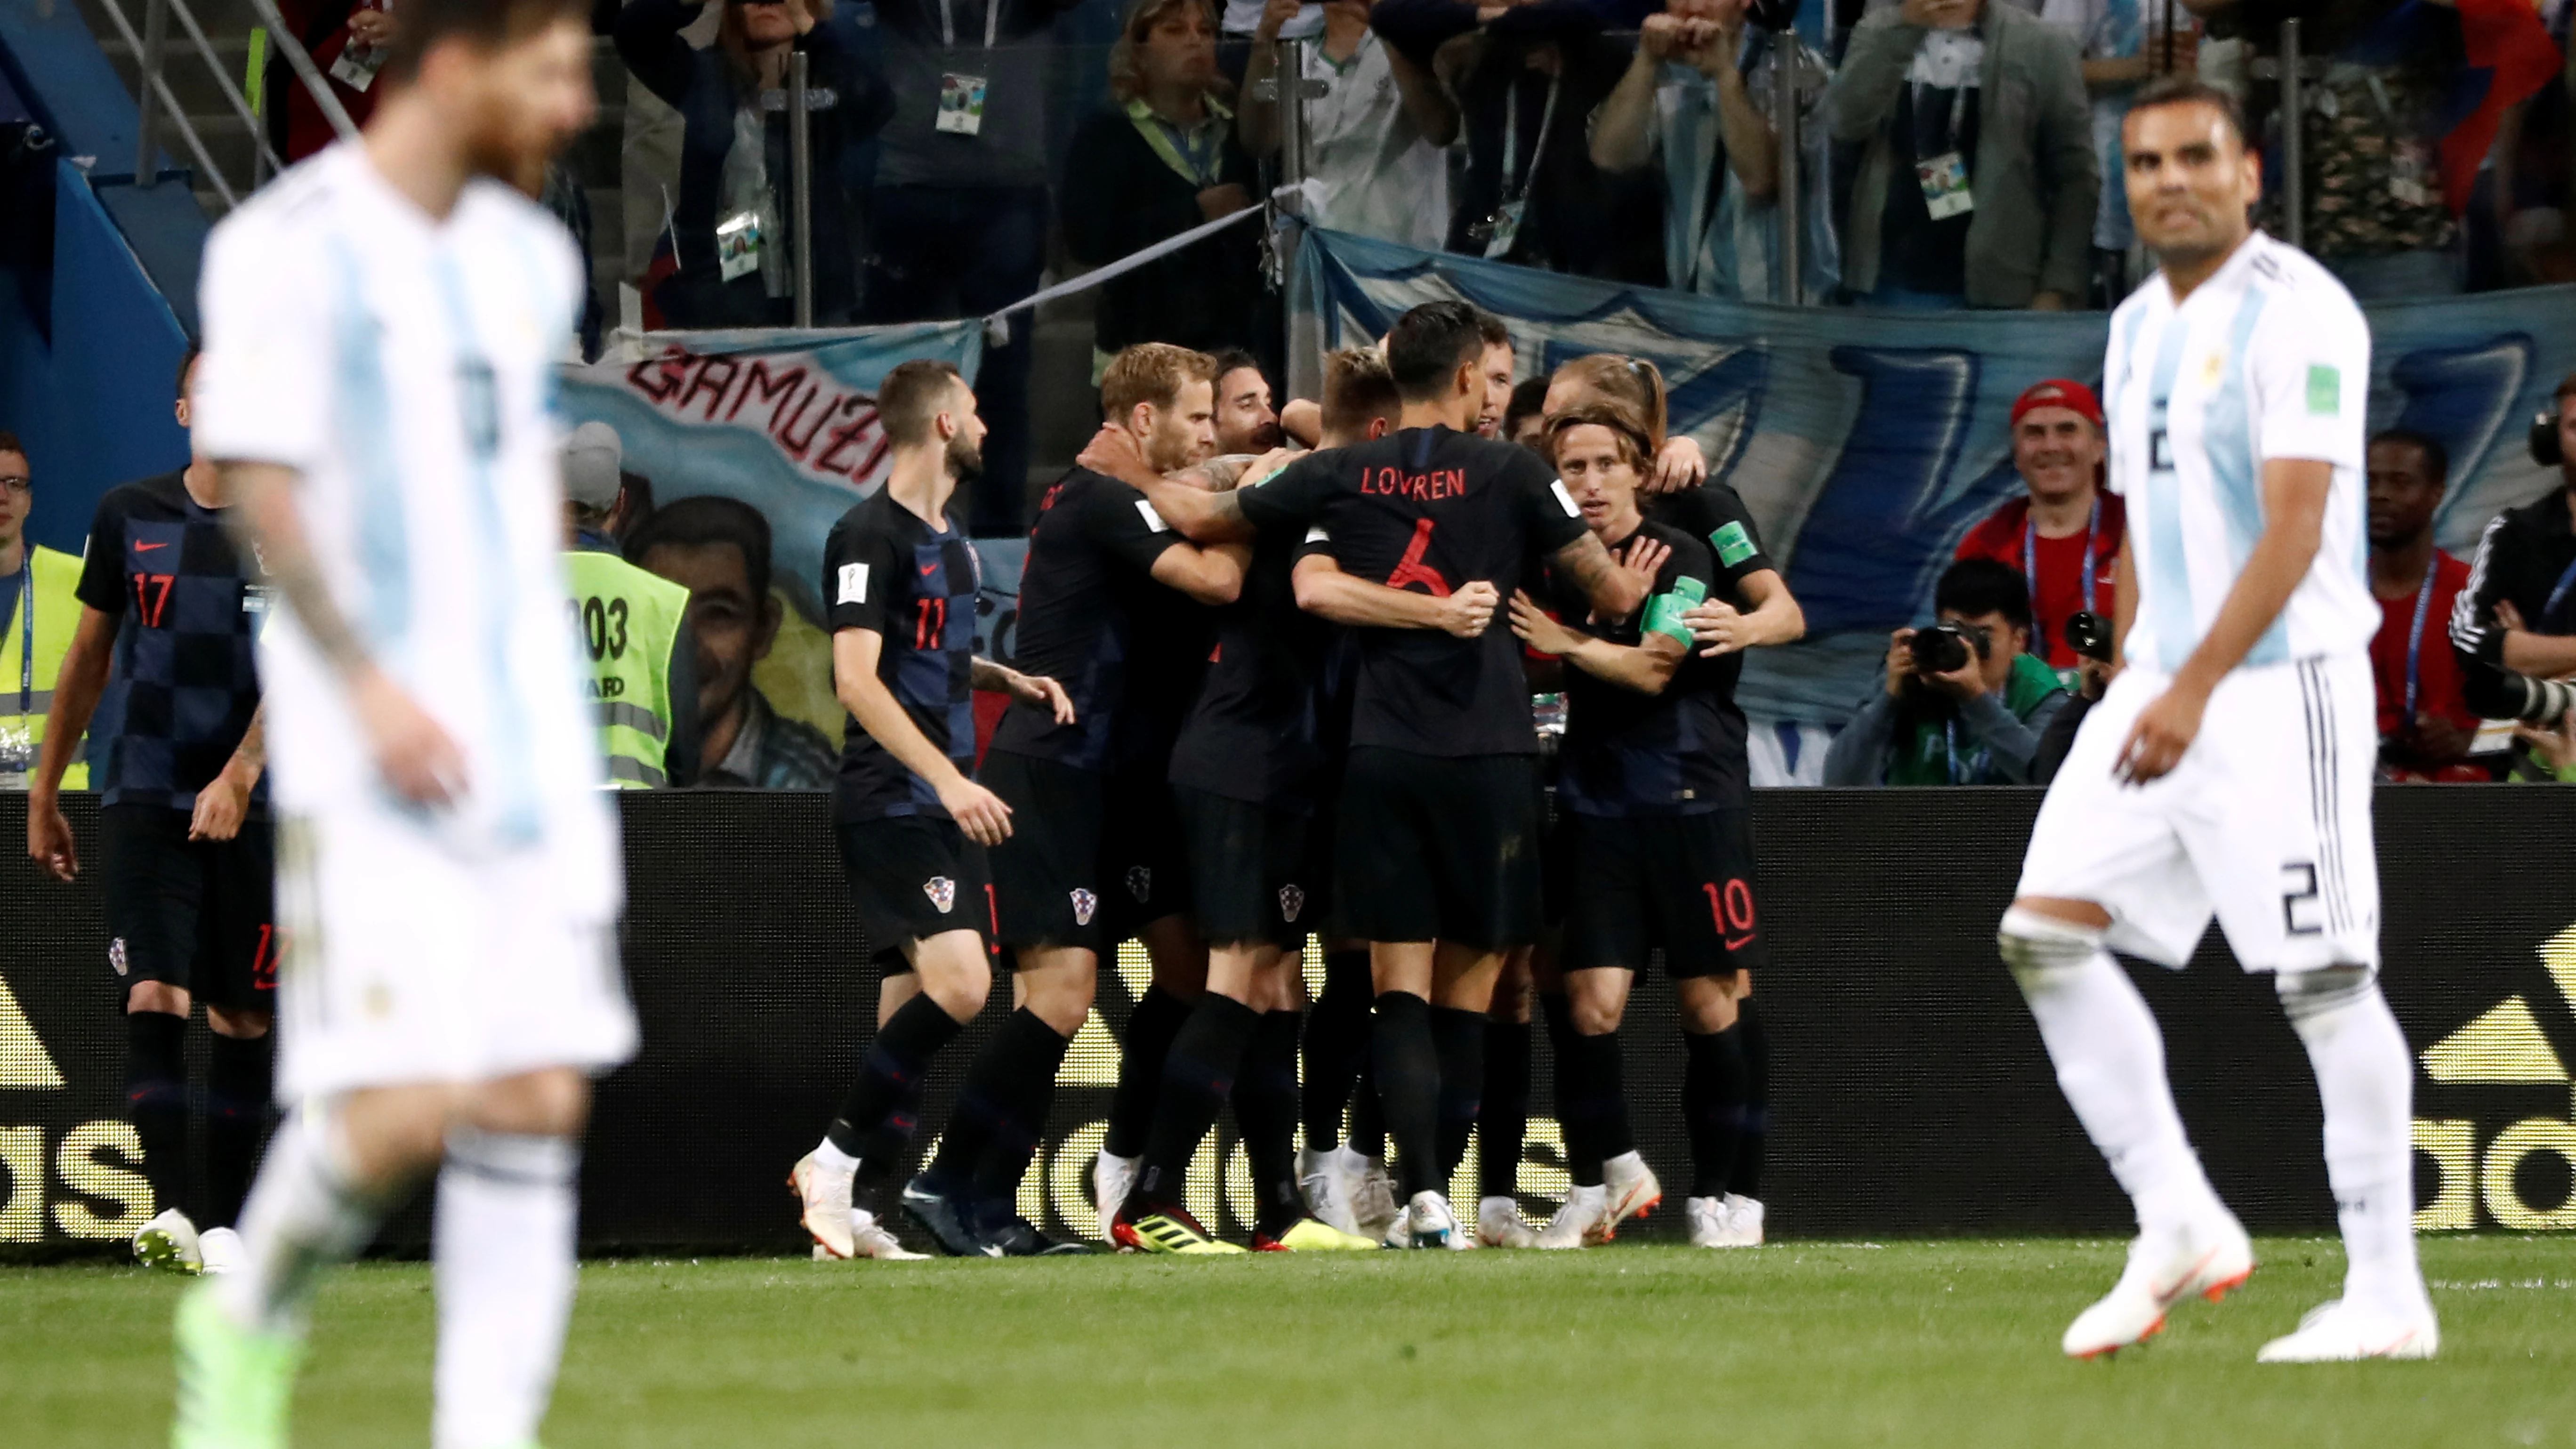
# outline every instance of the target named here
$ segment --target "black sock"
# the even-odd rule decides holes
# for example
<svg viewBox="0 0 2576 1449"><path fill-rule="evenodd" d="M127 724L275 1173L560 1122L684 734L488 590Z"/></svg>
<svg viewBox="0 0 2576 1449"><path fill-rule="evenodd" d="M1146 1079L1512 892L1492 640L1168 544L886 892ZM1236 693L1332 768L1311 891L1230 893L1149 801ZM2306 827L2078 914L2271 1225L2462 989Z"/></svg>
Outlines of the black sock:
<svg viewBox="0 0 2576 1449"><path fill-rule="evenodd" d="M1386 1155L1386 1124L1378 1090L1373 1050L1362 1054L1352 1101L1347 1145L1354 1151L1368 1158L1382 1161Z"/></svg>
<svg viewBox="0 0 2576 1449"><path fill-rule="evenodd" d="M1408 1202L1418 1192L1439 1190L1438 1128L1441 1070L1431 1024L1431 1008L1423 997L1405 992L1387 992L1375 998L1372 1040L1372 1057L1382 1116L1398 1156L1402 1198Z"/></svg>
<svg viewBox="0 0 2576 1449"><path fill-rule="evenodd" d="M1524 1151L1531 1090L1532 1028L1528 1022L1490 1021L1484 1029L1484 1068L1481 1107L1478 1118L1480 1196L1510 1197L1516 1194L1517 1173Z"/></svg>
<svg viewBox="0 0 2576 1449"><path fill-rule="evenodd" d="M841 1151L865 1159L874 1132L923 1078L933 1057L960 1033L963 1026L925 992L906 1001L881 1027L863 1055L857 1077L825 1136Z"/></svg>
<svg viewBox="0 0 2576 1449"><path fill-rule="evenodd" d="M1476 1126L1484 1085L1483 1049L1488 1022L1484 1013L1437 1006L1430 1011L1430 1022L1440 1074L1437 1132L1439 1159L1439 1190L1446 1194Z"/></svg>
<svg viewBox="0 0 2576 1449"><path fill-rule="evenodd" d="M1265 1012L1246 1049L1232 1099L1257 1200L1255 1230L1276 1237L1306 1213L1296 1179L1295 1140L1299 1103L1297 1074L1300 1013L1292 1011Z"/></svg>
<svg viewBox="0 0 2576 1449"><path fill-rule="evenodd" d="M1010 1014L969 1066L935 1158L924 1174L930 1187L944 1194L964 1191L972 1187L977 1165L996 1138L1009 1130L1029 1076L1042 1065L1051 1077L1054 1061L1061 1061L1063 1038L1024 1007Z"/></svg>
<svg viewBox="0 0 2576 1449"><path fill-rule="evenodd" d="M1752 1000L1742 1001L1737 1030L1741 1035L1746 1072L1746 1096L1734 1165L1728 1177L1728 1191L1758 1200L1768 1125L1768 1070L1770 1061L1766 1031Z"/></svg>
<svg viewBox="0 0 2576 1449"><path fill-rule="evenodd" d="M863 1137L855 1183L870 1190L893 1180L902 1173L909 1160L926 1094L926 1076L914 1078L894 1108L883 1116L876 1127ZM860 1204L876 1212L874 1202Z"/></svg>
<svg viewBox="0 0 2576 1449"><path fill-rule="evenodd" d="M1598 1083L1585 1075L1596 1059L1588 1053L1572 1024L1569 997L1561 994L1539 994L1538 1001L1547 1025L1553 1060L1553 1103L1558 1117L1571 1181L1578 1186L1600 1186L1602 1153L1598 1111L1590 1108L1597 1101Z"/></svg>
<svg viewBox="0 0 2576 1449"><path fill-rule="evenodd" d="M143 1155L143 1168L154 1194L154 1213L182 1205L187 1175L186 1153L188 1100L184 1046L187 1018L158 1011L128 1012L128 1055L125 1080L128 1119L134 1125Z"/></svg>
<svg viewBox="0 0 2576 1449"><path fill-rule="evenodd" d="M1111 1103L1102 1151L1118 1157L1136 1157L1146 1151L1161 1087L1163 1065L1173 1041L1190 1016L1192 1005L1157 984L1149 986L1131 1013L1122 1047L1120 1074Z"/></svg>
<svg viewBox="0 0 2576 1449"><path fill-rule="evenodd" d="M206 1102L207 1186L206 1216L200 1227L233 1227L255 1173L268 1124L272 1073L272 1038L267 1035L243 1040L213 1033L210 1044Z"/></svg>
<svg viewBox="0 0 2576 1449"><path fill-rule="evenodd" d="M1070 1041L1024 1007L1013 1014L1013 1019L1026 1018L1021 1070L1004 1119L973 1168L973 1192L988 1220L1006 1217L1016 1209L1019 1186L1043 1138L1054 1095L1057 1076Z"/></svg>
<svg viewBox="0 0 2576 1449"><path fill-rule="evenodd" d="M1711 1034L1685 1033L1686 1064L1682 1097L1684 1121L1691 1142L1694 1176L1690 1197L1720 1197L1730 1190L1730 1178L1737 1160L1746 1091L1746 1070L1740 1026Z"/></svg>
<svg viewBox="0 0 2576 1449"><path fill-rule="evenodd" d="M1172 1041L1164 1062L1160 1092L1135 1191L1135 1198L1158 1209L1182 1207L1190 1161L1234 1088L1246 1049L1263 1017L1243 1003L1211 990L1202 997Z"/></svg>
<svg viewBox="0 0 2576 1449"><path fill-rule="evenodd" d="M1308 1015L1303 1042L1304 1077L1301 1108L1307 1149L1317 1152L1328 1150L1341 1141L1344 1113L1368 1053L1372 989L1369 954L1364 950L1329 952L1325 958L1325 988Z"/></svg>

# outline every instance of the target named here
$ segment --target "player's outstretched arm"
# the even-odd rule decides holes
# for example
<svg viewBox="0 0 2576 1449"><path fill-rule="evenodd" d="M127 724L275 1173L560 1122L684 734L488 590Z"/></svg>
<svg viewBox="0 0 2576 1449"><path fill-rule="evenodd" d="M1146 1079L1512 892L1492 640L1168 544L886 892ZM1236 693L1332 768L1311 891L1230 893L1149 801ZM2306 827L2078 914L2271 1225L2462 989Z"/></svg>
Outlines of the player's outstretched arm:
<svg viewBox="0 0 2576 1449"><path fill-rule="evenodd" d="M74 838L59 805L59 786L90 722L110 674L117 619L84 604L57 678L36 773L29 787L28 835L30 856L59 881L70 882L78 875L78 860Z"/></svg>
<svg viewBox="0 0 2576 1449"><path fill-rule="evenodd" d="M845 626L832 635L833 673L836 696L864 732L916 775L929 783L962 831L979 845L992 846L1009 837L1010 809L986 788L966 778L946 755L928 740L877 674L884 638L875 630Z"/></svg>
<svg viewBox="0 0 2576 1449"><path fill-rule="evenodd" d="M1583 589L1600 618L1623 619L1633 614L1644 602L1647 586L1631 571L1623 568L1597 537L1587 531L1552 555L1554 564Z"/></svg>
<svg viewBox="0 0 2576 1449"><path fill-rule="evenodd" d="M970 683L974 690L1008 694L1024 702L1049 707L1056 723L1065 726L1076 722L1076 709L1062 685L1052 677L1028 675L988 659L977 657L972 660Z"/></svg>
<svg viewBox="0 0 2576 1449"><path fill-rule="evenodd" d="M1165 478L1147 464L1132 435L1119 428L1105 424L1077 458L1078 465L1135 487L1170 526L1192 541L1202 543L1250 540L1255 533L1233 492L1210 492Z"/></svg>
<svg viewBox="0 0 2576 1449"><path fill-rule="evenodd" d="M1619 645L1572 628L1546 613L1525 591L1517 591L1508 605L1513 633L1539 652L1555 655L1588 674L1646 695L1660 694L1667 687L1688 651L1687 642L1662 632L1648 632L1636 646Z"/></svg>
<svg viewBox="0 0 2576 1449"><path fill-rule="evenodd" d="M1501 601L1499 591L1488 581L1472 581L1444 597L1392 588L1347 574L1327 555L1311 554L1297 561L1291 576L1297 602L1302 610L1345 626L1438 630L1459 638L1479 638L1490 625Z"/></svg>
<svg viewBox="0 0 2576 1449"><path fill-rule="evenodd" d="M1694 606L1682 615L1704 657L1714 657L1755 647L1782 645L1801 639L1806 631L1802 610L1777 570L1763 569L1748 574L1738 581L1737 589L1756 606L1748 614L1721 600L1708 600Z"/></svg>
<svg viewBox="0 0 2576 1449"><path fill-rule="evenodd" d="M2208 699L2220 680L2237 667L2278 617L2315 560L2334 466L2321 460L2275 458L2264 462L2261 481L2265 526L2203 639L2177 672L2166 692L2142 711L2119 754L2118 772L2131 783L2144 784L2173 770L2195 737Z"/></svg>
<svg viewBox="0 0 2576 1449"><path fill-rule="evenodd" d="M401 796L417 804L440 804L462 795L468 785L462 753L434 717L378 667L340 609L312 553L296 500L297 473L291 468L266 463L220 462L226 493L237 502L226 514L235 531L256 551L301 629L341 680L382 775Z"/></svg>

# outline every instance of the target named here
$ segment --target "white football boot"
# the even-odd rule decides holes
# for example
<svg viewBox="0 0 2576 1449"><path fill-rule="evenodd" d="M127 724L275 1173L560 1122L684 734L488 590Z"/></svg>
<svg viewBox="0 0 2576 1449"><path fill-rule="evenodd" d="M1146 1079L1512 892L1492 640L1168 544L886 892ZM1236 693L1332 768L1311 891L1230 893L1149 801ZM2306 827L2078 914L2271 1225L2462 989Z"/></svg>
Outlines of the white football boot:
<svg viewBox="0 0 2576 1449"><path fill-rule="evenodd" d="M1546 1226L1537 1232L1535 1246L1547 1250L1567 1250L1580 1249L1595 1241L1598 1228L1607 1220L1608 1206L1605 1187L1601 1185L1581 1186L1571 1187L1568 1197Z"/></svg>
<svg viewBox="0 0 2576 1449"><path fill-rule="evenodd" d="M1460 1228L1444 1195L1437 1191L1427 1190L1413 1196L1403 1220L1409 1245L1416 1249L1473 1246L1472 1241Z"/></svg>
<svg viewBox="0 0 2576 1449"><path fill-rule="evenodd" d="M1644 1218L1663 1200L1659 1181L1637 1151L1631 1150L1602 1163L1608 1209L1595 1242L1605 1242L1615 1238L1617 1226L1631 1217Z"/></svg>
<svg viewBox="0 0 2576 1449"><path fill-rule="evenodd" d="M1700 1248L1716 1249L1760 1246L1763 1240L1763 1211L1761 1203L1731 1194L1724 1197L1693 1197L1686 1200L1685 1208L1691 1245Z"/></svg>
<svg viewBox="0 0 2576 1449"><path fill-rule="evenodd" d="M1537 1246L1537 1233L1522 1218L1515 1200L1511 1197L1496 1196L1480 1199L1476 1239L1484 1247L1524 1249Z"/></svg>
<svg viewBox="0 0 2576 1449"><path fill-rule="evenodd" d="M840 1173L823 1168L811 1152L794 1164L789 1182L800 1198L802 1223L824 1258L847 1259L857 1255L852 1236L852 1195L855 1170Z"/></svg>
<svg viewBox="0 0 2576 1449"><path fill-rule="evenodd" d="M922 1261L931 1256L906 1249L891 1230L867 1209L852 1207L849 1217L850 1234L856 1256L883 1261Z"/></svg>
<svg viewBox="0 0 2576 1449"><path fill-rule="evenodd" d="M1127 1202L1141 1173L1141 1157L1120 1157L1102 1150L1096 1157L1092 1173L1094 1205L1097 1211L1098 1233L1102 1240L1116 1244L1112 1231L1113 1220Z"/></svg>
<svg viewBox="0 0 2576 1449"><path fill-rule="evenodd" d="M1361 1235L1390 1240L1402 1227L1403 1210L1398 1202L1393 1177L1383 1159L1368 1157L1345 1145L1342 1149L1345 1170L1355 1184L1351 1196L1352 1211Z"/></svg>
<svg viewBox="0 0 2576 1449"><path fill-rule="evenodd" d="M2296 1332L2267 1343L2257 1354L2260 1363L2306 1363L2354 1361L2368 1359L2428 1360L2438 1355L2439 1325L2428 1303L2419 1314L2398 1314L2337 1299L2308 1312Z"/></svg>
<svg viewBox="0 0 2576 1449"><path fill-rule="evenodd" d="M201 1271L208 1275L222 1275L240 1271L245 1261L245 1250L236 1231L228 1226L206 1229L200 1236Z"/></svg>
<svg viewBox="0 0 2576 1449"><path fill-rule="evenodd" d="M2123 1275L2108 1295L2081 1313L2062 1336L2063 1352L2072 1357L2093 1359L2142 1342L2161 1330L2170 1308L2196 1293L2215 1303L2247 1280L2255 1265L2249 1240L2232 1215L2222 1214L2181 1230L2143 1235L2132 1243Z"/></svg>
<svg viewBox="0 0 2576 1449"><path fill-rule="evenodd" d="M1338 1148L1320 1152L1298 1151L1298 1182L1302 1197L1311 1216L1340 1232L1354 1236L1375 1236L1363 1233L1354 1209L1355 1177L1345 1168L1343 1152Z"/></svg>
<svg viewBox="0 0 2576 1449"><path fill-rule="evenodd" d="M204 1271L199 1233L189 1218L177 1208L168 1208L155 1215L137 1233L133 1241L133 1254L139 1262L148 1267L187 1274L196 1274Z"/></svg>

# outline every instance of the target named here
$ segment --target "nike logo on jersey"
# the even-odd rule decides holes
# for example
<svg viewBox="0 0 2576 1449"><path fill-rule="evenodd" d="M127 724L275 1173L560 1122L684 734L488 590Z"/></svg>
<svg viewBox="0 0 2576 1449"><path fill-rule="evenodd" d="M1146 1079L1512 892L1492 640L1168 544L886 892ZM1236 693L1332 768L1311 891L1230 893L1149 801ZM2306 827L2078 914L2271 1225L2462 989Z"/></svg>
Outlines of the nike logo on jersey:
<svg viewBox="0 0 2576 1449"><path fill-rule="evenodd" d="M137 542L134 546L137 551L149 551L167 547L169 543L165 542Z"/></svg>
<svg viewBox="0 0 2576 1449"><path fill-rule="evenodd" d="M934 573L938 568L938 564L920 565L919 570L921 575L928 576Z"/></svg>

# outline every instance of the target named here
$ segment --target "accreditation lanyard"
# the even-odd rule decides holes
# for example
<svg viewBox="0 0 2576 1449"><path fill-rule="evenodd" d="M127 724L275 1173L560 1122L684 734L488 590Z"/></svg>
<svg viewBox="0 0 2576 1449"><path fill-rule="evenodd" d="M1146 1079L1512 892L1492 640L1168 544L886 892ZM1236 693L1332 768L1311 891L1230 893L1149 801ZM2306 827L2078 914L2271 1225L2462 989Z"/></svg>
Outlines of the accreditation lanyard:
<svg viewBox="0 0 2576 1449"><path fill-rule="evenodd" d="M2085 613L2096 613L2096 582L2097 544L2100 502L2097 494L2089 517L2082 560L2081 593ZM2036 524L2026 518L2024 557L2025 576L2033 601L2037 599L2040 587L2036 564Z"/></svg>
<svg viewBox="0 0 2576 1449"><path fill-rule="evenodd" d="M1514 104L1507 109L1502 162L1502 179L1506 203L1518 201L1528 193L1531 177L1542 158L1556 112L1561 88L1561 75L1551 75L1538 132L1533 144L1528 175L1515 175L1519 171L1517 85L1514 89Z"/></svg>
<svg viewBox="0 0 2576 1449"><path fill-rule="evenodd" d="M22 557L18 609L21 626L21 686L18 713L22 719L31 712L32 696L35 595L32 578L32 562L33 546L29 544Z"/></svg>
<svg viewBox="0 0 2576 1449"><path fill-rule="evenodd" d="M1962 151L1961 136L1971 92L1977 87L1963 78L1962 83L1953 88L1948 129L1943 137L1941 152L1927 152L1927 139L1921 134L1924 117L1922 103L1924 90L1931 88L1926 82L1914 81L1908 101L1915 130L1913 142L1917 157Z"/></svg>
<svg viewBox="0 0 2576 1449"><path fill-rule="evenodd" d="M2407 657L2404 712L2402 725L2411 725L2416 716L2416 708L2420 690L2420 659L2423 637L2438 571L2434 564L2428 564L2425 578L2417 594L2409 637Z"/></svg>
<svg viewBox="0 0 2576 1449"><path fill-rule="evenodd" d="M1951 785L1971 783L1963 777L1957 739L1957 719L1955 714L1944 721L1945 769Z"/></svg>
<svg viewBox="0 0 2576 1449"><path fill-rule="evenodd" d="M1205 101L1210 117L1191 132L1160 117L1141 99L1129 102L1127 112L1143 139L1165 164L1203 190L1217 186L1222 178L1224 137L1222 123L1231 117L1212 97Z"/></svg>
<svg viewBox="0 0 2576 1449"><path fill-rule="evenodd" d="M987 52L995 46L997 36L998 14L1005 0L986 0L984 47ZM953 50L957 45L952 13L953 0L941 0L940 11L942 26L943 48Z"/></svg>

